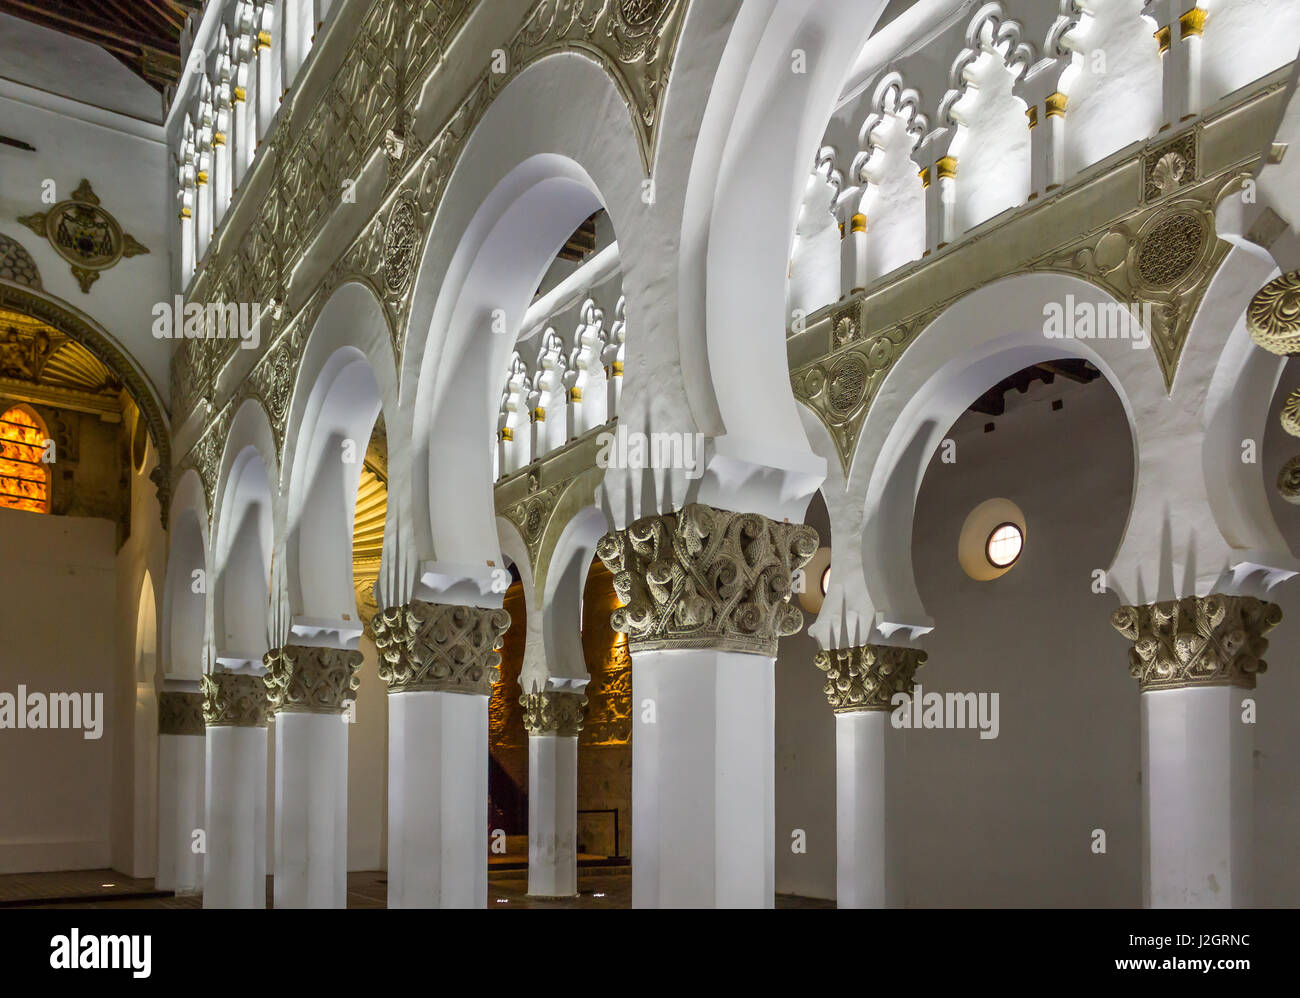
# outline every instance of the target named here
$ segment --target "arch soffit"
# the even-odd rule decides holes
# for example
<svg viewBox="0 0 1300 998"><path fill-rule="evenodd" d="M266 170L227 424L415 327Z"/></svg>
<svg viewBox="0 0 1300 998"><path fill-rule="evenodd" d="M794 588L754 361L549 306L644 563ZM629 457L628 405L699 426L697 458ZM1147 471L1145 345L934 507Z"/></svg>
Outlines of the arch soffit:
<svg viewBox="0 0 1300 998"><path fill-rule="evenodd" d="M397 373L389 335L388 317L372 286L358 279L346 281L333 290L308 333L296 372L288 409L286 438L283 447L281 492L290 491L294 486L293 478L310 430L329 389L320 380L332 367L339 352L350 348L367 363L377 388L382 412L391 436L400 425L397 407Z"/></svg>
<svg viewBox="0 0 1300 998"><path fill-rule="evenodd" d="M409 310L402 336L400 390L404 405L423 390L424 372L438 367L444 344L434 330L443 330L490 234L527 190L549 179L566 179L588 189L597 203L608 210L617 234L633 233L641 207L641 168L634 122L614 77L584 52L569 52L569 59L557 50L526 65L505 85L472 128L448 175L417 253ZM550 100L557 92L566 95L562 102ZM627 247L620 243L621 255L627 256Z"/></svg>
<svg viewBox="0 0 1300 998"><path fill-rule="evenodd" d="M251 447L264 465L268 485L271 491L270 498L275 533L279 535L282 505L276 484L279 480L278 464L274 439L269 418L257 399L244 399L232 420L225 441L219 472L217 476L211 531L212 550L218 559L224 557L218 549L230 525L236 522L241 509L230 507L230 489L234 472L243 468L241 457ZM222 565L214 564L217 576L221 571Z"/></svg>

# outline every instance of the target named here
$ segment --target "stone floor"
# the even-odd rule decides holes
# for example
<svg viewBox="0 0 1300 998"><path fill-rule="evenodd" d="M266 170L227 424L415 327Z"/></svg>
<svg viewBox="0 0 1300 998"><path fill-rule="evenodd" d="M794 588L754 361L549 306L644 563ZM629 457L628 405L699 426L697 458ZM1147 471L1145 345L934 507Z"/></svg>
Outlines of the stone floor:
<svg viewBox="0 0 1300 998"><path fill-rule="evenodd" d="M50 908L57 907L120 909L125 908L185 909L202 907L200 896L175 896L154 890L153 880L135 880L109 870L56 873L0 875L0 907ZM526 897L527 870L495 869L489 873L489 908L629 908L631 895L630 867L583 867L579 872L579 894L578 898L548 901ZM348 874L348 909L374 909L386 907L386 875L382 870ZM788 895L776 895L776 908L832 908L834 902ZM271 904L271 883L268 877L268 908Z"/></svg>

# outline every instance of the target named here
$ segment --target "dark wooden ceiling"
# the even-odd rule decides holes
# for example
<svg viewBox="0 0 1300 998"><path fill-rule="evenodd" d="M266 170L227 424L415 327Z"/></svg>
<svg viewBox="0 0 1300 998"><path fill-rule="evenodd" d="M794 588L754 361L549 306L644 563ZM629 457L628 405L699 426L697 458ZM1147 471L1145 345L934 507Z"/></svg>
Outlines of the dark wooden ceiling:
<svg viewBox="0 0 1300 998"><path fill-rule="evenodd" d="M186 16L202 9L204 0L0 0L0 11L99 45L160 91L167 85L176 83L180 75L179 38Z"/></svg>

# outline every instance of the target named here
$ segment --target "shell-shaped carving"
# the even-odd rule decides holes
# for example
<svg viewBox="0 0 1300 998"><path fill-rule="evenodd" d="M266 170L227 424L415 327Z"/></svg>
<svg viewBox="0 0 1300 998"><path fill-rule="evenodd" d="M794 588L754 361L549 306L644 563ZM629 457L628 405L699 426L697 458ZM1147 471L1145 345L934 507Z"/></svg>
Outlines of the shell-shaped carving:
<svg viewBox="0 0 1300 998"><path fill-rule="evenodd" d="M1172 151L1159 158L1152 171L1152 180L1162 194L1170 193L1178 187L1186 173L1188 164L1186 159L1178 153Z"/></svg>

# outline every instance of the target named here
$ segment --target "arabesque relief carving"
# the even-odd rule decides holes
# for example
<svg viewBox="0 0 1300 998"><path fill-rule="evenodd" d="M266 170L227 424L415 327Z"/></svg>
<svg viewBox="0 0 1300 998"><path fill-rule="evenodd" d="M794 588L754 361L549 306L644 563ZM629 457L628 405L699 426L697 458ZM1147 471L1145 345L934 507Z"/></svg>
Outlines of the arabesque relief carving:
<svg viewBox="0 0 1300 998"><path fill-rule="evenodd" d="M791 602L793 573L807 563L818 547L817 531L805 525L776 522L758 514L735 513L700 504L687 504L681 511L638 519L623 530L605 535L597 545L597 554L613 575L615 589L623 607L614 611L611 622L614 630L627 634L631 651L682 648L706 648L775 656L779 637L796 633L804 623L801 611Z"/></svg>
<svg viewBox="0 0 1300 998"><path fill-rule="evenodd" d="M1251 597L1214 594L1137 606L1120 607L1111 614L1112 625L1135 645L1129 652L1130 670L1143 692L1194 686L1230 685L1254 690L1257 676L1267 670L1263 657L1270 643L1263 635L1282 621L1282 611L1277 605Z"/></svg>
<svg viewBox="0 0 1300 998"><path fill-rule="evenodd" d="M581 692L547 690L524 693L519 701L524 710L523 719L525 728L530 736L555 735L561 737L576 737L582 731L588 699Z"/></svg>
<svg viewBox="0 0 1300 998"><path fill-rule="evenodd" d="M263 677L258 675L215 672L201 677L201 686L203 697L203 717L207 727L224 726L263 727L267 724L268 714L267 686Z"/></svg>
<svg viewBox="0 0 1300 998"><path fill-rule="evenodd" d="M510 616L505 610L436 603L414 600L407 604L383 609L373 617L372 626L380 659L379 674L389 685L389 694L423 690L463 693L490 696L492 684L499 678L501 641L510 623Z"/></svg>
<svg viewBox="0 0 1300 998"><path fill-rule="evenodd" d="M893 698L898 694L911 695L915 673L927 660L927 653L919 649L869 644L850 648L821 650L814 657L814 665L828 675L824 690L830 705L836 713L872 710L890 710L894 708Z"/></svg>
<svg viewBox="0 0 1300 998"><path fill-rule="evenodd" d="M291 107L291 118L304 121L290 138L278 127L259 156L253 172L271 171L263 208L249 230L224 240L221 232L197 272L188 296L190 301L274 303L286 309L281 328L295 321L303 337L331 291L349 279L368 284L383 304L395 355L400 360L414 274L435 212L466 139L499 92L527 66L556 51L577 51L595 60L610 73L632 109L645 168L651 162L669 69L686 5L685 0L540 0L505 48L507 72L495 72L488 65L450 116L432 136L415 132L409 106L473 8L472 0L414 4L393 0L374 0L324 97L312 108ZM319 280L291 303L286 278L337 208L345 180L355 180L374 156L387 157L390 178L383 205ZM237 340L179 340L171 369L174 410L183 418L235 355ZM269 351L277 333L262 338Z"/></svg>
<svg viewBox="0 0 1300 998"><path fill-rule="evenodd" d="M160 735L192 735L203 736L205 732L204 711L204 695L200 693L178 692L165 691L158 694L159 711L158 728Z"/></svg>
<svg viewBox="0 0 1300 998"><path fill-rule="evenodd" d="M359 672L363 659L361 652L334 648L288 645L270 650L262 659L267 670L265 678L270 713L340 713L353 701L360 682Z"/></svg>

